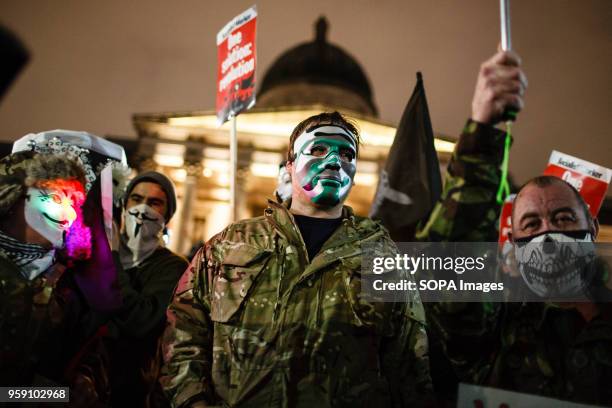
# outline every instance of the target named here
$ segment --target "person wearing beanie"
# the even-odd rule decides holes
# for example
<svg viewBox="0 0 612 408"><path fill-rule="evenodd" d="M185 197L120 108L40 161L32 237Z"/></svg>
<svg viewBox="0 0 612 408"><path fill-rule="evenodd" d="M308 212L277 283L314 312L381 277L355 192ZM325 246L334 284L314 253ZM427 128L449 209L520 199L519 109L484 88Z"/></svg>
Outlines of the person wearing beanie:
<svg viewBox="0 0 612 408"><path fill-rule="evenodd" d="M167 205L166 210L163 214L167 224L170 220L176 211L176 197L174 185L172 181L164 175L155 171L148 171L138 175L131 180L128 184L125 191L125 197L128 199L132 191L139 183L146 182L156 184L162 189L166 196L166 203Z"/></svg>
<svg viewBox="0 0 612 408"><path fill-rule="evenodd" d="M170 179L158 172L150 171L136 176L127 186L124 197L124 204L119 252L121 261L124 268L132 268L142 263L159 248L164 246L162 235L176 208L176 198L174 186Z"/></svg>
<svg viewBox="0 0 612 408"><path fill-rule="evenodd" d="M158 340L165 325L165 312L175 286L188 265L187 260L165 248L162 234L176 210L176 195L172 181L159 172L145 172L134 177L127 185L123 200L122 224L119 237L118 258L122 268L119 274L119 284L124 304L119 312L114 314L107 323L108 333L105 343L110 355L111 406L144 406L146 398L156 386L156 356Z"/></svg>

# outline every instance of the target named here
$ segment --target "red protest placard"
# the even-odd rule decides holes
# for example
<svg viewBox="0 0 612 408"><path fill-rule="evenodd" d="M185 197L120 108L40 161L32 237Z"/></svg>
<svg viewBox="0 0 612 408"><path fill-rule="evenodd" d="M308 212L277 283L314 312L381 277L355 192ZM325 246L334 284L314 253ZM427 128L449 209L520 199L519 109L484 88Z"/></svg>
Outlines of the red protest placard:
<svg viewBox="0 0 612 408"><path fill-rule="evenodd" d="M217 74L217 86L216 107L218 123L223 124L228 118L252 107L255 102L255 97L256 35L256 20L257 14L256 7L253 6L230 21L217 34L218 61Z"/></svg>
<svg viewBox="0 0 612 408"><path fill-rule="evenodd" d="M544 174L558 177L566 181L577 189L587 204L592 215L596 217L600 209L606 194L607 189L612 177L612 170L584 160L554 150L551 154L548 165L545 170Z"/></svg>
<svg viewBox="0 0 612 408"><path fill-rule="evenodd" d="M501 210L499 226L499 240L500 248L506 242L508 241L508 236L511 231L511 221L513 202L516 195L512 194L506 198Z"/></svg>

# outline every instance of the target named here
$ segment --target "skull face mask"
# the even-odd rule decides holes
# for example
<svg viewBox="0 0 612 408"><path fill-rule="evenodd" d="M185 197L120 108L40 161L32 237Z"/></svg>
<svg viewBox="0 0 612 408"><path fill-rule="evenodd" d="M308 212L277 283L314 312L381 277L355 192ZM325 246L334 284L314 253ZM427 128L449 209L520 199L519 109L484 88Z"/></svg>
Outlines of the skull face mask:
<svg viewBox="0 0 612 408"><path fill-rule="evenodd" d="M124 231L121 235L120 257L122 265L126 268L130 268L138 265L151 255L157 248L163 245L161 238L162 231L165 225L164 217L148 205L144 204L140 204L124 210Z"/></svg>
<svg viewBox="0 0 612 408"><path fill-rule="evenodd" d="M515 240L515 255L518 268L525 282L532 291L542 297L560 297L582 295L587 290L594 275L593 261L595 257L595 250L592 236L589 231L582 230L580 231L546 232L533 236Z"/></svg>
<svg viewBox="0 0 612 408"><path fill-rule="evenodd" d="M65 234L77 217L74 203L72 199L66 192L59 189L28 187L24 211L27 224L52 244L54 248L62 248L64 244L64 240Z"/></svg>
<svg viewBox="0 0 612 408"><path fill-rule="evenodd" d="M356 171L356 161L357 141L355 136L345 128L333 125L321 125L310 128L296 139L294 144L295 160L295 175L300 186L314 204L322 206L334 206L343 201L351 189Z"/></svg>

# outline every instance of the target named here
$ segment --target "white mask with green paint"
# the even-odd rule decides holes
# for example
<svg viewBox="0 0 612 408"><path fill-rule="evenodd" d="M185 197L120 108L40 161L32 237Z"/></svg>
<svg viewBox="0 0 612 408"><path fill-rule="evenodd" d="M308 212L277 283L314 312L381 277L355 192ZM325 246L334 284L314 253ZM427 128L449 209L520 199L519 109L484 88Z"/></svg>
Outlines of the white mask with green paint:
<svg viewBox="0 0 612 408"><path fill-rule="evenodd" d="M344 201L351 189L356 171L357 138L353 133L342 127L334 125L320 125L309 128L296 139L293 146L295 155L294 164L297 181L304 192L316 206L331 207Z"/></svg>

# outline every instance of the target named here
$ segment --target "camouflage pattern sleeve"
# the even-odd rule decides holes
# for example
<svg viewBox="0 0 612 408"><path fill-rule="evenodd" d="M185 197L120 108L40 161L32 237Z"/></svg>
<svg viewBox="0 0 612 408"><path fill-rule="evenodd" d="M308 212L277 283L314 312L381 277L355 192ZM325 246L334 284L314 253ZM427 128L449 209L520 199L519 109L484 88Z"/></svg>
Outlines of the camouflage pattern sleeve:
<svg viewBox="0 0 612 408"><path fill-rule="evenodd" d="M422 304L417 300L403 304L397 303L394 312L398 319L396 336L383 343L381 349L381 361L383 374L389 383L394 407L418 407L425 406L432 397L432 386L429 368L429 354L427 336L425 329L425 317Z"/></svg>
<svg viewBox="0 0 612 408"><path fill-rule="evenodd" d="M500 168L503 156L505 133L493 127L469 120L463 130L448 167L448 173L442 194L425 225L421 225L416 236L418 240L431 242L450 241L479 242L497 242L497 225L500 207L496 202L496 193L500 182L501 172Z"/></svg>
<svg viewBox="0 0 612 408"><path fill-rule="evenodd" d="M208 277L214 267L210 256L211 244L207 243L204 247L200 249L178 283L173 299L167 310L167 324L162 341L162 349L164 364L160 378L160 382L173 407L186 407L197 401L203 401L210 404L214 403L215 396L211 379L213 326L209 316L210 312L209 285Z"/></svg>
<svg viewBox="0 0 612 408"><path fill-rule="evenodd" d="M392 335L383 339L380 348L381 371L389 385L393 407L422 407L432 400L432 384L430 374L429 352L426 328L425 312L418 292L401 291L396 293L395 303L389 303L391 318ZM383 240L383 251L386 257L394 257L398 252L396 245L388 235ZM412 279L411 275L402 270L396 270L395 273L399 273L403 279Z"/></svg>
<svg viewBox="0 0 612 408"><path fill-rule="evenodd" d="M493 127L469 120L463 130L450 162L442 195L427 221L417 233L417 240L434 242L452 241L473 242L496 242L498 237L498 220L501 207L496 203L496 194L500 183L505 133ZM437 302L425 304L430 344L432 355L431 363L433 379L437 394L455 394L457 381L480 382L489 371L497 333L499 318L503 310L500 304L486 303Z"/></svg>

